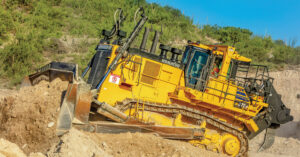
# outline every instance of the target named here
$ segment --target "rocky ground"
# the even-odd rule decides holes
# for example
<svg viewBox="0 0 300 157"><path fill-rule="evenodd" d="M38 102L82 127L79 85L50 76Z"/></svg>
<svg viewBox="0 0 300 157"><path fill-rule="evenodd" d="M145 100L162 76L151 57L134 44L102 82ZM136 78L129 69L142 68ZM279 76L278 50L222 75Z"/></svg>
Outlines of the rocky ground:
<svg viewBox="0 0 300 157"><path fill-rule="evenodd" d="M151 134L132 133L114 134L99 134L83 132L73 129L67 134L60 138L55 135L56 119L58 114L63 92L67 86L67 82L63 82L59 80L55 80L51 83L45 82L40 82L37 86L31 87L26 87L16 90L0 89L0 157L46 157L80 157L84 156L93 157L107 157L114 156L118 157L141 156L149 157L166 156L180 157L197 156L213 157L221 155L191 146L190 144L184 142L164 139ZM300 115L300 99L297 99L297 94L300 94L300 68L293 70L288 70L277 72L271 72L271 76L276 78L274 84L278 93L282 94L282 99L287 106L292 109L292 113L294 117L294 121L282 126L277 132L277 136L274 145L269 149L257 154L257 150L263 139L263 134L262 134L250 141L250 147L249 156L270 157L276 156L280 157L287 156L300 156L300 125L299 121Z"/></svg>

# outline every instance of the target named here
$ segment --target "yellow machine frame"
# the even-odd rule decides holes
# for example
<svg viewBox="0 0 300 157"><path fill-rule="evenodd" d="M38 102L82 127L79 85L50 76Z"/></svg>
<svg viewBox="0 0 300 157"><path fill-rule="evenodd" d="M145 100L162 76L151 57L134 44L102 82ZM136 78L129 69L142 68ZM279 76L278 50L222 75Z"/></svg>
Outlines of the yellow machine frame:
<svg viewBox="0 0 300 157"><path fill-rule="evenodd" d="M105 80L98 94L98 101L107 103L113 106L124 100L130 98L144 101L171 105L178 104L191 108L202 110L225 122L243 130L245 126L252 132L256 132L258 127L252 118L264 107L269 105L264 103L262 97L256 97L252 103L253 105L248 101L248 107L244 109L235 107L234 102L238 91L246 94L244 88L235 84L235 82L230 80L226 77L230 64L231 59L247 62L251 62L251 60L238 54L234 47L229 46L207 45L192 43L190 45L204 49L211 50L214 55L223 56L222 66L217 77L210 77L207 84L207 89L203 92L190 88L185 86L184 70L180 68L176 67L146 58L139 55L130 53L119 61L115 70L109 74L108 79ZM143 104L137 104L136 108L123 112L127 115L132 116L134 115L146 122L152 122L158 125L203 128L208 129L203 122L200 126L190 124L185 120L181 120L181 114L175 117L168 117L161 114L144 111ZM217 143L220 147L220 142L216 142L217 139L227 140L230 135L230 139L235 139L226 147L228 155L236 155L239 145L238 140L230 134L222 135L218 133L210 133L207 130L205 140L200 141L189 141L195 145L202 144L207 146L211 143ZM113 45L112 53L109 64L117 54L118 45ZM211 149L217 151L220 149L215 146ZM112 79L118 80L116 83Z"/></svg>

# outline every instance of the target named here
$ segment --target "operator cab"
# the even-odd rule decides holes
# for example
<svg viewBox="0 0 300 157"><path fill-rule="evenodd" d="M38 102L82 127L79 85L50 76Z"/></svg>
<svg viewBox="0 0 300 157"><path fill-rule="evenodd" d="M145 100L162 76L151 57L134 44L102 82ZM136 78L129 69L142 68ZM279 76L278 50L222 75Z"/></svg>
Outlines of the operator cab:
<svg viewBox="0 0 300 157"><path fill-rule="evenodd" d="M182 58L181 62L184 66L185 78L185 84L189 87L200 91L204 91L209 77L214 78L219 78L222 80L234 80L236 76L237 69L238 63L242 60L247 61L249 64L249 59L238 55L234 48L228 46L212 45L205 45L198 43L190 43L186 48ZM231 57L224 58L225 53L228 53L228 51L231 51L232 55ZM223 65L224 60L230 64Z"/></svg>

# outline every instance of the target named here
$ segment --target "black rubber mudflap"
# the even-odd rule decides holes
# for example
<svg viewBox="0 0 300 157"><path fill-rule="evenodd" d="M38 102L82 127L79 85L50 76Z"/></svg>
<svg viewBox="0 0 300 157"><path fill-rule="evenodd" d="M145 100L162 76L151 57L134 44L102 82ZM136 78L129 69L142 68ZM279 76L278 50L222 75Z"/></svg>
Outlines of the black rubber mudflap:
<svg viewBox="0 0 300 157"><path fill-rule="evenodd" d="M91 89L95 89L100 81L104 75L106 70L109 59L108 57L111 55L111 51L100 51L102 50L98 51L97 52L94 56L91 63L91 70L88 79L87 83L90 84L91 84Z"/></svg>

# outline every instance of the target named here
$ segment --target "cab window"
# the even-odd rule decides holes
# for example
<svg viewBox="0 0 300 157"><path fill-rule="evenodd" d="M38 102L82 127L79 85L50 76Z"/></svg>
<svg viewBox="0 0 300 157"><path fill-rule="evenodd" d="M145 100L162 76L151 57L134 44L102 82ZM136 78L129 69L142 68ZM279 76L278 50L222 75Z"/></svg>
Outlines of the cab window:
<svg viewBox="0 0 300 157"><path fill-rule="evenodd" d="M214 62L213 67L211 72L211 76L214 77L218 77L222 64L222 58L221 57L217 57Z"/></svg>
<svg viewBox="0 0 300 157"><path fill-rule="evenodd" d="M193 54L188 70L188 75L190 79L189 78L189 83L193 85L197 85L196 84L199 80L203 69L207 63L208 57L209 55L206 53L196 50L194 50Z"/></svg>
<svg viewBox="0 0 300 157"><path fill-rule="evenodd" d="M182 62L183 64L187 64L189 57L190 54L192 49L191 48L190 46L186 46L186 49L184 53L182 58Z"/></svg>

